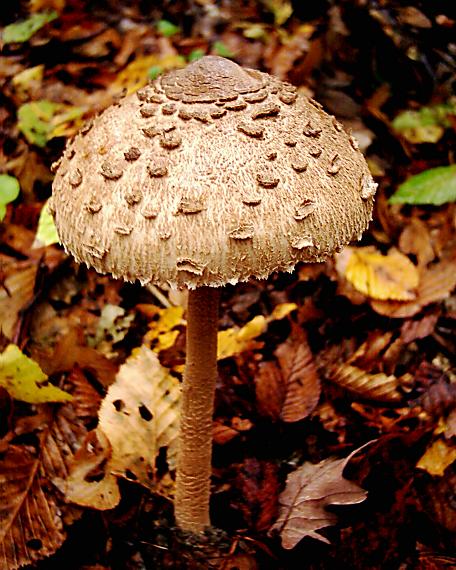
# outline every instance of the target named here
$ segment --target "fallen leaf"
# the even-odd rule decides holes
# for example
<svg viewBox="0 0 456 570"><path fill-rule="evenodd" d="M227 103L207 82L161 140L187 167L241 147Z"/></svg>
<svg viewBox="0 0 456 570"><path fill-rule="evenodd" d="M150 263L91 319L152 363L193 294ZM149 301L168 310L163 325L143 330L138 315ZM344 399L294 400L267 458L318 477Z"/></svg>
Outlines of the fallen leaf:
<svg viewBox="0 0 456 570"><path fill-rule="evenodd" d="M403 112L396 116L392 123L393 128L407 140L413 144L428 143L435 143L443 136L445 128L451 127L451 122L450 117L456 114L456 105L449 103L427 107L423 107L418 110L408 110Z"/></svg>
<svg viewBox="0 0 456 570"><path fill-rule="evenodd" d="M399 186L397 192L388 200L392 204L410 204L439 205L456 201L456 165L451 165L433 168L412 176Z"/></svg>
<svg viewBox="0 0 456 570"><path fill-rule="evenodd" d="M99 427L107 437L112 447L112 454L105 471L132 479L152 489L156 482L156 460L161 449L166 449L166 459L170 469L174 468L176 458L179 416L180 384L160 363L156 354L144 345L134 351L128 360L121 367L114 382L102 403L99 414Z"/></svg>
<svg viewBox="0 0 456 570"><path fill-rule="evenodd" d="M236 466L236 477L234 483L234 487L239 491L239 500L236 506L241 511L248 528L260 532L267 530L277 515L278 501L278 490L279 486L277 465L269 461L261 461L255 458L248 458L241 464Z"/></svg>
<svg viewBox="0 0 456 570"><path fill-rule="evenodd" d="M10 269L5 272L6 276L0 289L0 330L9 340L13 340L14 334L20 311L26 307L33 299L37 269L37 265L34 263L25 262L24 265L14 264Z"/></svg>
<svg viewBox="0 0 456 570"><path fill-rule="evenodd" d="M180 28L168 20L163 19L158 21L156 25L158 33L166 37L170 37L180 32Z"/></svg>
<svg viewBox="0 0 456 570"><path fill-rule="evenodd" d="M431 234L426 224L418 218L412 218L408 224L401 233L399 240L399 249L405 254L412 254L416 256L418 262L418 266L421 267L426 265L434 260L435 256L434 250L432 244Z"/></svg>
<svg viewBox="0 0 456 570"><path fill-rule="evenodd" d="M265 362L260 364L259 373L255 380L255 388L258 405L261 411L274 419L281 419L286 422L300 421L306 417L316 408L320 395L320 382L314 361L304 331L297 326L294 326L291 334L285 342L278 346L274 354L278 360L280 368L273 362Z"/></svg>
<svg viewBox="0 0 456 570"><path fill-rule="evenodd" d="M345 363L328 368L326 375L329 380L363 398L377 401L388 402L399 402L402 398L398 390L399 382L396 376L383 373L369 373L355 366Z"/></svg>
<svg viewBox="0 0 456 570"><path fill-rule="evenodd" d="M338 522L336 515L326 510L327 505L347 505L361 503L367 496L367 492L357 485L343 477L343 471L347 464L354 455L364 447L364 445L351 453L348 457L341 459L328 458L317 464L305 463L295 471L288 475L285 489L279 497L279 516L270 531L278 531L282 539L282 546L287 549L292 549L306 536L328 543L330 542L317 531Z"/></svg>
<svg viewBox="0 0 456 570"><path fill-rule="evenodd" d="M18 128L24 135L29 142L40 147L46 146L47 142L55 137L62 136L68 136L77 132L82 123L81 118L85 111L84 108L71 106L46 100L40 100L21 105L17 110L18 122Z"/></svg>
<svg viewBox="0 0 456 570"><path fill-rule="evenodd" d="M106 510L114 508L120 502L120 493L116 477L108 471L111 454L111 447L109 441L100 429L88 433L83 443L74 456L68 476L61 486L66 500L81 506L90 507L99 510Z"/></svg>
<svg viewBox="0 0 456 570"><path fill-rule="evenodd" d="M163 308L158 307L154 305L138 305L137 308L148 317L152 319L148 324L149 330L144 337L144 342L149 345L154 351L158 353L173 346L179 334L179 330L175 328L186 323L183 318L184 308L181 306L174 306Z"/></svg>
<svg viewBox="0 0 456 570"><path fill-rule="evenodd" d="M266 331L267 326L270 322L284 318L291 312L297 308L296 303L284 303L276 306L269 317L258 315L241 328L235 327L219 332L218 335L217 356L218 360L230 357L248 350L258 348L261 344L254 340Z"/></svg>
<svg viewBox="0 0 456 570"><path fill-rule="evenodd" d="M32 36L44 26L58 17L57 11L49 11L47 12L35 13L25 20L21 22L16 22L5 27L2 34L2 40L4 44L15 43L20 43L28 41Z"/></svg>
<svg viewBox="0 0 456 570"><path fill-rule="evenodd" d="M131 324L135 317L133 313L125 316L125 309L117 305L106 303L102 309L93 340L90 344L102 352L110 354L111 345L123 340L127 334Z"/></svg>
<svg viewBox="0 0 456 570"><path fill-rule="evenodd" d="M436 439L428 448L418 462L416 466L420 469L427 471L430 475L437 476L443 476L446 468L456 461L456 448L453 444L442 439Z"/></svg>
<svg viewBox="0 0 456 570"><path fill-rule="evenodd" d="M31 403L62 402L71 400L72 396L66 392L49 383L47 375L43 372L37 363L22 353L20 349L14 344L10 344L0 356L0 386L3 386L14 399Z"/></svg>
<svg viewBox="0 0 456 570"><path fill-rule="evenodd" d="M418 270L408 258L397 250L393 249L385 256L372 247L350 249L351 253L345 269L345 278L359 291L372 299L387 300L410 300L416 298L415 290L419 282Z"/></svg>
<svg viewBox="0 0 456 570"><path fill-rule="evenodd" d="M262 315L258 315L241 328L232 328L218 332L217 356L218 360L230 357L240 353L257 347L259 343L254 340L266 330L267 324L266 318Z"/></svg>
<svg viewBox="0 0 456 570"><path fill-rule="evenodd" d="M385 301L373 299L370 302L372 308L379 314L393 318L402 318L411 317L419 313L422 308L432 303L441 301L449 297L451 293L456 286L456 265L454 261L443 261L432 266L424 268L420 270L420 280L416 293L416 299L408 301Z"/></svg>
<svg viewBox="0 0 456 570"><path fill-rule="evenodd" d="M438 313L425 315L423 318L416 320L408 319L404 321L401 327L401 337L404 343L409 343L415 340L425 338L433 333L439 317Z"/></svg>
<svg viewBox="0 0 456 570"><path fill-rule="evenodd" d="M73 456L86 434L86 429L75 413L71 403L60 407L55 414L45 413L39 419L39 428L42 434L40 447L37 453L31 451L30 446L10 445L0 463L0 558L0 567L5 570L14 570L34 563L53 554L63 543L66 535L63 525L64 516L67 523L78 517L79 513L72 508L60 503L60 494L56 492L52 483L63 479L67 476ZM21 432L17 423L16 429Z"/></svg>
<svg viewBox="0 0 456 570"><path fill-rule="evenodd" d="M20 190L20 186L18 181L15 177L5 174L0 174L0 222L4 219L6 212L6 205L14 201L18 197Z"/></svg>
<svg viewBox="0 0 456 570"><path fill-rule="evenodd" d="M59 242L59 239L53 218L49 210L49 199L43 206L40 213L36 235L32 248L36 248L45 247Z"/></svg>

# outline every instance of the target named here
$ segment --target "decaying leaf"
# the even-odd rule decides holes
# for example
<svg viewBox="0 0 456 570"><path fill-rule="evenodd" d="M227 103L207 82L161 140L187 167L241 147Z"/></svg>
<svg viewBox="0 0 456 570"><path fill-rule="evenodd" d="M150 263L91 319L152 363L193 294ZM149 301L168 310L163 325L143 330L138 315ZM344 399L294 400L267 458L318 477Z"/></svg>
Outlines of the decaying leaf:
<svg viewBox="0 0 456 570"><path fill-rule="evenodd" d="M117 305L108 303L103 307L94 336L90 344L97 348L101 352L109 356L111 353L112 345L124 339L134 318L134 313L125 315L125 309Z"/></svg>
<svg viewBox="0 0 456 570"><path fill-rule="evenodd" d="M355 366L345 363L331 367L327 372L327 378L338 385L364 398L384 402L397 402L401 400L401 396L398 390L399 383L396 376L383 373L369 373Z"/></svg>
<svg viewBox="0 0 456 570"><path fill-rule="evenodd" d="M83 506L90 507L100 510L107 510L115 507L120 502L120 493L116 477L108 471L111 448L109 441L101 430L94 430L87 435L83 444L74 456L69 475L62 485L62 490L67 501Z"/></svg>
<svg viewBox="0 0 456 570"><path fill-rule="evenodd" d="M12 340L14 335L15 327L21 310L32 300L34 291L37 269L37 265L27 263L23 266L16 266L6 271L7 275L0 289L0 330L8 339Z"/></svg>
<svg viewBox="0 0 456 570"><path fill-rule="evenodd" d="M47 377L36 362L22 353L20 349L14 344L10 344L0 356L0 386L3 386L14 399L24 401L29 403L62 402L71 400L72 396L48 382Z"/></svg>
<svg viewBox="0 0 456 570"><path fill-rule="evenodd" d="M85 436L86 429L75 413L70 403L59 408L55 415L44 414L40 426L42 430L41 446L37 452L32 452L28 446L10 445L0 463L0 567L5 570L13 570L33 563L54 553L63 543L65 536L62 520L65 513L69 520L76 518L79 514L70 508L59 504L59 497L51 483L64 479L68 474L73 455Z"/></svg>
<svg viewBox="0 0 456 570"><path fill-rule="evenodd" d="M416 256L419 267L424 266L433 261L435 257L430 230L424 222L418 218L412 218L408 224L401 233L399 240L399 247L402 252L406 254L412 254Z"/></svg>
<svg viewBox="0 0 456 570"><path fill-rule="evenodd" d="M389 300L410 300L415 298L415 291L419 282L418 270L406 256L394 249L390 250L386 256L383 255L373 247L364 248L350 248L350 254L345 270L345 278L359 291L372 299Z"/></svg>
<svg viewBox="0 0 456 570"><path fill-rule="evenodd" d="M303 330L295 325L289 338L276 349L275 354L278 360L279 366L272 362L264 362L260 364L258 374L255 379L255 388L257 401L260 412L276 420L280 418L286 422L293 422L301 420L308 416L314 409L318 402L320 394L320 382L314 361Z"/></svg>
<svg viewBox="0 0 456 570"><path fill-rule="evenodd" d="M424 454L417 463L417 467L426 471L431 475L436 476L443 476L446 468L456 461L456 446L449 442L447 442L443 439L436 439L428 448Z"/></svg>
<svg viewBox="0 0 456 570"><path fill-rule="evenodd" d="M326 510L328 505L347 505L361 503L367 496L367 492L354 483L343 477L343 471L347 464L354 455L364 447L364 445L351 453L348 457L341 459L328 458L317 464L305 463L295 471L288 475L285 489L279 497L279 516L270 531L278 531L282 539L283 548L289 549L293 548L306 536L328 543L330 542L317 531L325 527L335 524L337 520L336 515Z"/></svg>
<svg viewBox="0 0 456 570"><path fill-rule="evenodd" d="M136 349L119 371L114 384L110 387L99 411L99 428L107 436L112 448L112 454L106 467L106 472L131 478L148 487L153 487L156 481L156 460L161 449L166 450L166 459L170 469L174 468L177 449L178 423L178 410L180 395L180 382L170 374L168 370L160 365L157 355L146 346Z"/></svg>

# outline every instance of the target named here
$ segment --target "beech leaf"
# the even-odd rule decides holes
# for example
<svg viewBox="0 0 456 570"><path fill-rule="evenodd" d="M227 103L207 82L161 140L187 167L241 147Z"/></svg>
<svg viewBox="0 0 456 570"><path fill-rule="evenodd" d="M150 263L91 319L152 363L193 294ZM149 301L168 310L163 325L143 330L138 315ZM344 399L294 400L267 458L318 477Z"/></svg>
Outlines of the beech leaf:
<svg viewBox="0 0 456 570"><path fill-rule="evenodd" d="M0 569L5 570L15 570L21 567L30 565L53 554L64 542L66 534L64 530L63 519L68 523L80 516L73 508L60 503L60 494L56 492L52 483L56 483L67 475L73 455L86 434L86 428L75 412L72 403L59 408L55 415L47 411L36 417L42 436L38 453L31 452L30 446L9 444L0 464Z"/></svg>
<svg viewBox="0 0 456 570"><path fill-rule="evenodd" d="M112 453L107 469L112 473L126 477L131 473L140 484L153 488L156 482L156 468L155 463L161 448L166 449L166 458L170 470L174 468L177 450L180 391L180 383L169 371L161 365L156 354L144 345L133 351L132 355L120 368L115 381L110 387L99 411L99 427L107 437L112 447Z"/></svg>
<svg viewBox="0 0 456 570"><path fill-rule="evenodd" d="M295 471L288 475L285 489L279 497L279 517L269 532L276 530L281 535L283 548L292 549L306 536L328 543L330 542L317 531L338 522L336 515L326 510L327 505L348 505L360 503L367 497L367 492L357 485L343 477L343 470L351 458L365 446L362 446L351 453L348 457L340 459L328 458L317 464L305 463Z"/></svg>

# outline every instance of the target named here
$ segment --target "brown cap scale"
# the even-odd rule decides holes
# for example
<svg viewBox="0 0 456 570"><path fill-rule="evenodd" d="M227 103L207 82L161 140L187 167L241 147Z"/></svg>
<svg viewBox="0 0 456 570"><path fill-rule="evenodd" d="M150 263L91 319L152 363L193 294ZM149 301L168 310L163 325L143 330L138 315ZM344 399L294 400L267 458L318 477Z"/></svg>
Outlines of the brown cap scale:
<svg viewBox="0 0 456 570"><path fill-rule="evenodd" d="M217 369L217 332L218 286L254 277L265 278L275 271L291 271L298 261L321 261L364 231L371 217L375 187L364 159L350 135L315 102L298 93L294 87L258 71L243 68L221 57L207 56L183 69L171 72L106 110L71 141L57 167L51 207L62 244L74 257L101 272L131 280L189 288L186 367L182 388L180 442L177 466L175 512L177 524L186 531L201 532L209 523L212 418Z"/></svg>
<svg viewBox="0 0 456 570"><path fill-rule="evenodd" d="M264 279L274 271L291 271L298 261L320 261L365 231L371 216L375 187L364 159L348 133L316 103L298 93L294 87L258 71L242 68L231 61L209 55L181 70L171 72L108 109L71 142L57 171L53 189L53 205L58 233L67 250L78 260L117 277L180 287L216 286L245 280L252 276Z"/></svg>

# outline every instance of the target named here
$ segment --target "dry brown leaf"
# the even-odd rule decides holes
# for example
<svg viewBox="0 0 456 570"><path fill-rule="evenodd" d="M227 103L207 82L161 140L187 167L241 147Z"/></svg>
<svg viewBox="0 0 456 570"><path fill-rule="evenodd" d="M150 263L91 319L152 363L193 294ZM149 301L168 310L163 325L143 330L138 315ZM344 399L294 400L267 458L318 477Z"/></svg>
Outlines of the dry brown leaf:
<svg viewBox="0 0 456 570"><path fill-rule="evenodd" d="M107 437L112 447L112 454L106 469L114 474L133 478L147 487L154 487L156 474L155 463L161 448L166 448L166 457L170 469L174 467L177 450L178 422L179 417L178 410L180 395L180 385L178 380L170 374L169 370L161 366L156 354L147 347L143 346L134 351L132 355L119 370L114 384L110 387L99 411L99 427Z"/></svg>
<svg viewBox="0 0 456 570"><path fill-rule="evenodd" d="M260 413L269 417L274 420L281 419L286 422L293 422L301 420L308 416L316 408L320 395L320 381L312 355L304 331L295 325L289 338L285 342L278 346L274 354L278 358L279 366L273 362L264 362L259 365L258 373L255 379L255 388L257 401Z"/></svg>
<svg viewBox="0 0 456 570"><path fill-rule="evenodd" d="M405 254L412 254L416 256L418 262L418 266L424 266L431 262L435 258L435 254L432 245L431 235L427 226L423 221L418 218L412 218L409 223L402 232L399 238L399 249Z"/></svg>
<svg viewBox="0 0 456 570"><path fill-rule="evenodd" d="M237 475L234 484L240 495L240 500L238 504L240 510L248 527L253 530L260 532L267 530L277 515L278 499L278 490L279 486L277 465L269 461L261 461L255 458L248 458L240 465L236 466Z"/></svg>
<svg viewBox="0 0 456 570"><path fill-rule="evenodd" d="M0 286L0 330L8 339L12 340L14 336L16 325L20 311L28 305L33 297L37 268L36 264L27 263L19 266L10 267L11 271L7 270L8 275L4 281Z"/></svg>
<svg viewBox="0 0 456 570"><path fill-rule="evenodd" d="M404 318L416 315L423 307L435 302L441 301L448 297L456 285L456 261L443 261L431 267L421 269L421 273L420 282L416 294L416 298L412 301L383 301L371 299L370 303L373 309L378 313L382 315L394 318Z"/></svg>
<svg viewBox="0 0 456 570"><path fill-rule="evenodd" d="M120 501L120 493L116 477L109 472L108 461L111 456L111 447L108 440L101 430L94 430L87 435L81 447L74 456L69 475L61 487L67 501L83 506L90 507L100 510L113 509Z"/></svg>
<svg viewBox="0 0 456 570"><path fill-rule="evenodd" d="M59 409L54 417L48 417L49 423L43 434L40 453L33 453L26 446L11 445L0 462L0 550L0 567L4 570L15 570L20 567L33 563L54 553L61 545L66 537L62 522L62 511L58 503L58 497L49 483L67 477L72 457L86 433L86 429L74 412L70 403Z"/></svg>
<svg viewBox="0 0 456 570"><path fill-rule="evenodd" d="M330 367L327 373L327 378L338 385L364 398L377 401L388 402L398 402L402 399L398 389L399 383L396 376L383 373L369 373L359 368L346 363L341 364Z"/></svg>
<svg viewBox="0 0 456 570"><path fill-rule="evenodd" d="M279 517L271 529L278 531L282 539L283 548L289 549L293 548L306 536L328 543L330 542L317 531L338 522L336 515L326 510L328 505L347 505L360 503L366 499L367 492L354 483L343 477L343 470L352 457L365 446L362 446L351 453L348 457L341 459L328 458L317 464L305 463L287 477L286 487L279 497Z"/></svg>
<svg viewBox="0 0 456 570"><path fill-rule="evenodd" d="M404 343L409 343L415 340L425 338L433 333L439 317L439 314L435 313L426 315L423 318L416 320L409 319L404 321L401 327L401 337Z"/></svg>

